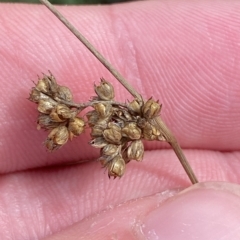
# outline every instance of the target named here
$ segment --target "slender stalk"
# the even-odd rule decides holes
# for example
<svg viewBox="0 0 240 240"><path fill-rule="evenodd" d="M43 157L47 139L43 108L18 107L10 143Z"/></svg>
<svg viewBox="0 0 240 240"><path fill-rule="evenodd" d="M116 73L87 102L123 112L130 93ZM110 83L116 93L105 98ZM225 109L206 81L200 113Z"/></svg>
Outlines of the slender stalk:
<svg viewBox="0 0 240 240"><path fill-rule="evenodd" d="M38 0L47 7L63 24L80 40L85 46L112 74L132 95L133 97L138 99L141 103L143 101L141 96L128 82L109 62L104 58L102 54L100 54L90 42L73 26L48 0Z"/></svg>
<svg viewBox="0 0 240 240"><path fill-rule="evenodd" d="M97 51L94 47L75 27L56 9L53 6L48 0L38 0L43 4L71 31L86 47L112 74L127 90L131 93L134 98L138 99L139 103L143 103L142 97L128 82L101 54ZM187 174L189 178L193 184L197 183L198 181L182 150L175 137L160 117L156 117L156 118L149 120L151 124L161 131L166 140L172 147L180 161ZM68 105L79 108L83 107L87 107L88 105L63 102Z"/></svg>
<svg viewBox="0 0 240 240"><path fill-rule="evenodd" d="M150 123L159 129L168 143L171 145L179 160L187 174L189 178L193 184L198 183L198 181L193 171L184 154L180 146L175 137L170 130L159 116L153 119L149 119Z"/></svg>
<svg viewBox="0 0 240 240"><path fill-rule="evenodd" d="M95 105L93 104L103 103L107 103L105 102L107 101L96 100L96 101L94 100L89 102L83 103L78 103L70 102L59 98L55 98L53 99L59 103L65 104L65 105L69 107L73 107L78 109L82 109ZM126 104L110 100L108 101L106 102L110 104L113 105L120 106L124 108L128 108Z"/></svg>

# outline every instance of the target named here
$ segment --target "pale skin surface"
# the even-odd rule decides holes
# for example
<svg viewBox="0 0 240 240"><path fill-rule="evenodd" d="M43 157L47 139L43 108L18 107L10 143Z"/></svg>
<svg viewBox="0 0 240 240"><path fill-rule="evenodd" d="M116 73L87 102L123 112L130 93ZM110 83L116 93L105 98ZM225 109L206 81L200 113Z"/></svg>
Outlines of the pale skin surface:
<svg viewBox="0 0 240 240"><path fill-rule="evenodd" d="M197 186L163 204L164 199L176 194L176 189L184 189L190 186L190 182L172 150L166 145L154 142L148 143L143 163L130 163L122 179L110 180L95 160L99 152L88 145L88 130L80 137L58 151L51 154L46 152L42 144L47 135L45 131L37 131L35 122L37 117L36 106L26 100L29 90L33 85L32 80L37 80L36 75L51 70L61 85L66 85L72 89L76 101L86 101L94 95L93 84L102 76L111 81L115 87L117 100L132 99L117 82L78 41L45 7L36 5L0 5L0 54L1 58L0 91L1 120L0 125L0 173L0 239L159 239L205 239L240 239L239 185L225 185L220 181L240 183L240 34L240 2L216 1L215 3L182 1L154 1L99 7L57 7L132 84L145 98L153 96L163 103L162 116L179 141L199 181L218 181L220 182ZM50 165L80 160L90 162L73 166L45 168ZM155 214L148 213L156 207L160 211Z"/></svg>

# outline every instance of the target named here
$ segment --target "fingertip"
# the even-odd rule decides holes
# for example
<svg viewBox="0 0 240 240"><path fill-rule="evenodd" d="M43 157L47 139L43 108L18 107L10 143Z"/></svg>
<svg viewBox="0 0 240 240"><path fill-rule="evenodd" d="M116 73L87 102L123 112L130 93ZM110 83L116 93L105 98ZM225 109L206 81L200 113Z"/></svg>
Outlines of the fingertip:
<svg viewBox="0 0 240 240"><path fill-rule="evenodd" d="M191 239L204 239L208 240L217 239L221 239L223 235L227 239L239 239L240 233L239 225L240 215L240 189L239 185L223 182L210 182L197 184L183 191L174 197L162 204L159 208L152 212L146 217L143 232L147 239L176 239L180 240Z"/></svg>
<svg viewBox="0 0 240 240"><path fill-rule="evenodd" d="M75 239L77 240L82 239L86 240L105 239L145 239L142 233L142 220L146 214L147 214L168 198L172 196L178 192L176 189L171 191L166 191L160 194L148 197L132 200L117 206L108 205L106 209L95 215L91 216L76 224L64 230L45 239L46 240L55 240L66 239L71 240Z"/></svg>
<svg viewBox="0 0 240 240"><path fill-rule="evenodd" d="M116 207L108 206L108 209L70 227L62 232L47 238L48 240L67 239L140 239L138 240L147 239L151 240L160 239L190 239L207 239L205 240L219 239L223 236L227 239L239 239L240 233L239 227L240 213L240 187L235 184L220 182L199 183L181 192L175 191L168 191L152 196L127 202Z"/></svg>

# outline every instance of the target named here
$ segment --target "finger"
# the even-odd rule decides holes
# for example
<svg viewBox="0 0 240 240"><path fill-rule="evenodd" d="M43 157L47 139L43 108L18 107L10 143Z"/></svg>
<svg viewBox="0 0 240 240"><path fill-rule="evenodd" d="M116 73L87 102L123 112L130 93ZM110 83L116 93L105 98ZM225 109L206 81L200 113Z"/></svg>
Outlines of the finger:
<svg viewBox="0 0 240 240"><path fill-rule="evenodd" d="M239 16L237 10L240 3L230 3L221 2L216 8L214 4L193 2L190 6L186 3L178 4L174 2L168 5L161 2L142 2L136 7L135 3L113 7L63 7L59 8L73 24L83 32L93 43L146 98L152 96L159 98L164 105L162 113L164 119L177 137L183 147L190 148L225 150L236 150L240 148L238 142L240 130L239 112L240 100L238 78L240 69L233 63L238 61L238 33L234 29L238 27ZM26 101L29 89L33 86L30 80L36 79L36 74L50 69L62 85L68 85L73 91L76 101L87 101L93 94L93 82L103 76L113 81L117 98L123 101L130 96L90 54L64 26L44 7L34 6L2 5L1 10L2 21L0 34L6 41L1 41L2 69L0 82L2 91L0 97L3 120L0 124L2 137L1 148L2 161L0 163L1 172L5 172L52 164L58 162L97 158L97 152L91 149L87 142L89 138L87 133L60 152L53 155L47 154L41 144L46 137L46 133L40 133L35 130L35 121L37 114L32 103ZM146 144L146 149L154 149L162 147L158 142Z"/></svg>
<svg viewBox="0 0 240 240"><path fill-rule="evenodd" d="M24 239L39 239L59 231L94 214L107 208L113 208L118 205L127 201L151 195L173 189L177 190L188 187L190 183L183 169L171 150L158 150L146 153L145 159L142 163L132 162L127 165L125 176L120 179L108 179L107 174L101 167L99 163L92 162L66 168L53 168L23 172L5 175L0 178L0 222L1 228L0 235L0 239L18 239L20 235ZM239 157L239 153L227 153L223 154L209 151L190 151L189 149L186 153L195 172L200 181L226 181L240 183L240 175L238 169L240 168Z"/></svg>
<svg viewBox="0 0 240 240"><path fill-rule="evenodd" d="M128 202L117 207L100 213L76 224L61 232L47 238L48 240L77 239L96 239L96 235L102 239L147 239L151 240L158 239L195 239L197 238L209 240L216 239L238 239L240 235L239 221L240 219L240 195L239 193L240 189L239 185L215 182L208 182L195 185L172 197L173 193L167 193L144 198L136 201ZM162 200L165 198L170 198L166 201Z"/></svg>

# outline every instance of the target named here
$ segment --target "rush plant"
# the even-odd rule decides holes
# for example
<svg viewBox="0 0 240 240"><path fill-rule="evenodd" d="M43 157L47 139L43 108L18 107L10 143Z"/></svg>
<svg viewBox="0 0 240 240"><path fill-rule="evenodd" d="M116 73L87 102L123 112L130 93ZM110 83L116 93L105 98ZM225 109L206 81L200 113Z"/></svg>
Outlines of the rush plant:
<svg viewBox="0 0 240 240"><path fill-rule="evenodd" d="M133 99L124 103L119 102L115 100L114 88L111 83L102 78L99 84L93 86L95 91L96 95L87 102L79 103L75 103L70 89L68 87L59 85L51 72L39 79L35 86L31 90L29 100L36 103L38 112L37 129L44 129L50 131L44 143L49 151L54 151L58 149L74 138L80 135L88 125L91 129L91 139L90 144L94 147L100 149L100 156L98 159L101 164L108 169L108 177L121 177L124 173L126 166L131 160L142 161L144 154L144 149L143 140L152 141L164 141L170 144L178 157L189 178L194 185L198 181L182 150L175 137L163 121L160 116L162 106L159 101L152 98L144 99L129 83L90 43L73 25L46 0L39 0L89 49L89 50L113 75L132 95ZM81 112L86 108L90 109L84 116Z"/></svg>

